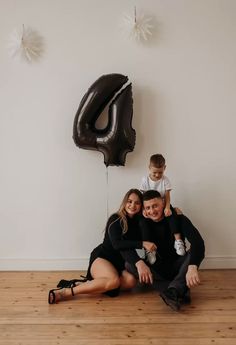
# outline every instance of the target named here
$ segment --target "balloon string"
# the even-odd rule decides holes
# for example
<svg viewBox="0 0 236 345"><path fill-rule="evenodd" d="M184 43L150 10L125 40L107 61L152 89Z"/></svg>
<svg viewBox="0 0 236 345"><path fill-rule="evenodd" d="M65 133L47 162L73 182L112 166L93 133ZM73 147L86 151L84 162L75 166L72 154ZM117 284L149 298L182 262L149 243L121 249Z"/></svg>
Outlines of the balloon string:
<svg viewBox="0 0 236 345"><path fill-rule="evenodd" d="M107 193L106 204L107 218L108 220L109 214L109 187L108 189L109 185L109 178L108 169L108 165L106 168L106 181Z"/></svg>

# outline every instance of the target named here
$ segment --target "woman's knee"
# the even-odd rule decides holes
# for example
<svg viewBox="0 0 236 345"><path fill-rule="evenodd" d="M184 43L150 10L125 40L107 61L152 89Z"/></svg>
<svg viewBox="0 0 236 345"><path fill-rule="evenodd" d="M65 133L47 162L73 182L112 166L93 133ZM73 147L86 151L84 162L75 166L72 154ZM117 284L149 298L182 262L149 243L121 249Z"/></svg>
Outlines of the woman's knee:
<svg viewBox="0 0 236 345"><path fill-rule="evenodd" d="M107 278L106 285L106 290L112 290L120 287L120 280L119 276L115 276Z"/></svg>

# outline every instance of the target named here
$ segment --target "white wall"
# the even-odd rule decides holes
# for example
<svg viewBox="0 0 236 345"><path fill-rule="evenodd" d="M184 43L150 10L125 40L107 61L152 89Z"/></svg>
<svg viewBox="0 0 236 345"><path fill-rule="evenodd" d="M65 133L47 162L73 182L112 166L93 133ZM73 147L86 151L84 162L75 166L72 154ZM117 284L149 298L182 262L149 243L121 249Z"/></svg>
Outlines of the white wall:
<svg viewBox="0 0 236 345"><path fill-rule="evenodd" d="M124 193L130 188L139 186L141 176L147 172L148 158L152 153L162 152L167 158L167 174L171 179L174 186L172 197L173 203L182 208L200 230L206 242L207 256L204 267L236 267L235 225L236 165L235 147L236 109L235 99L236 85L236 2L232 0L140 0L134 1L98 0L0 0L0 155L1 159L0 180L0 269L85 269L90 251L103 239L103 230L107 215L117 209ZM127 155L125 167L108 167L108 184L107 173L101 152L77 149L72 139L72 129L74 117L82 97L92 83L101 75L115 72L128 75L133 84L134 108L133 124L137 134L135 150ZM45 52L43 58L37 63L29 65L9 58L6 47L9 34L16 28L20 28L23 23L36 29L45 39ZM133 12L134 4L147 14L155 16L156 32L150 44L140 45L124 39L119 27L123 12Z"/></svg>

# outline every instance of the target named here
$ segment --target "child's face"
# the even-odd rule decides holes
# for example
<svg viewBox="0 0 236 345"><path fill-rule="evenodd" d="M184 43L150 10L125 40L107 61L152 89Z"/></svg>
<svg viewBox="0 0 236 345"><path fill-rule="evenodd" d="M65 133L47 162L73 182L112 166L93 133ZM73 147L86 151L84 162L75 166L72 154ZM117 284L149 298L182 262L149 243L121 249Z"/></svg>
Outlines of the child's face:
<svg viewBox="0 0 236 345"><path fill-rule="evenodd" d="M157 168L157 167L150 165L149 168L149 176L151 179L151 180L155 181L160 180L163 176L166 166L165 165L162 167Z"/></svg>

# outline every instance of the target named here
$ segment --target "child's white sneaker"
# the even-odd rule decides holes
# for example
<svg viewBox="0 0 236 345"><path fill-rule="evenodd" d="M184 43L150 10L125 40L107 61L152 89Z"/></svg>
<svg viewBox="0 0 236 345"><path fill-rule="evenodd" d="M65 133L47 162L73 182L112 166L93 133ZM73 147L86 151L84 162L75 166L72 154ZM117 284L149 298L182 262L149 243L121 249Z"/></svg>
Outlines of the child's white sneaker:
<svg viewBox="0 0 236 345"><path fill-rule="evenodd" d="M152 251L148 252L147 250L146 255L147 260L152 266L156 261L156 252L154 251L150 252Z"/></svg>
<svg viewBox="0 0 236 345"><path fill-rule="evenodd" d="M183 241L179 239L180 240L175 240L174 244L174 248L175 248L177 254L181 256L184 256L186 252L185 249L184 243Z"/></svg>

